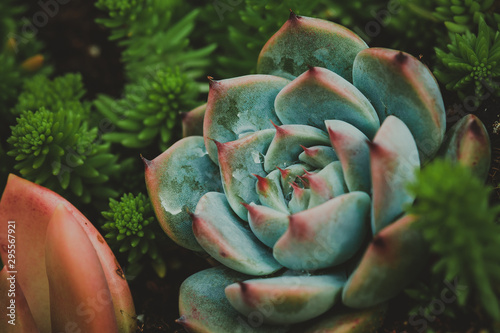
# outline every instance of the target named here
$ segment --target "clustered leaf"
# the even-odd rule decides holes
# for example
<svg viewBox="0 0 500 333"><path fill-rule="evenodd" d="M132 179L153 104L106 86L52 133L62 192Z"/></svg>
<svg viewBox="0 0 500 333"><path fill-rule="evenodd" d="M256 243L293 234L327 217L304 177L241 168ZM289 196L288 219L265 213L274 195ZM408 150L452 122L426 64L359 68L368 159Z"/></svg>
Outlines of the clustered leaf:
<svg viewBox="0 0 500 333"><path fill-rule="evenodd" d="M437 19L443 22L448 30L452 33L463 33L474 30L475 26L480 22L480 19L484 19L488 12L495 2L494 0L437 0L437 4L434 15Z"/></svg>
<svg viewBox="0 0 500 333"><path fill-rule="evenodd" d="M88 122L90 105L79 100L85 94L80 75L68 74L52 81L44 76L39 76L25 84L24 91L19 97L18 104L13 108L13 113L18 114L15 125L11 127L12 134L7 141L12 147L7 154L15 158L16 163L14 167L23 177L45 186L60 193L71 193L80 199L82 203L90 203L93 197L107 198L115 197L119 194L106 184L111 177L115 177L121 169L117 162L119 157L111 153L110 143L102 143L97 127L92 127Z"/></svg>
<svg viewBox="0 0 500 333"><path fill-rule="evenodd" d="M459 92L460 97L472 96L476 98L476 104L479 104L479 100L486 90L499 94L499 85L494 81L500 74L500 68L499 64L500 56L500 32L494 30L487 25L483 18L479 18L479 33L476 35L467 30L464 34L456 34L452 35L451 43L447 45L447 51L436 47L436 53L439 65L434 72L438 80L445 85L448 90L454 90Z"/></svg>
<svg viewBox="0 0 500 333"><path fill-rule="evenodd" d="M95 103L98 110L115 124L119 130L112 133L105 133L104 138L111 142L117 142L128 148L143 148L153 145L158 145L161 150L165 150L179 132L178 125L179 113L188 111L195 106L195 99L198 93L198 89L195 83L184 75L178 68L172 69L159 69L139 82L126 87L125 99L116 100L104 95L99 96Z"/></svg>
<svg viewBox="0 0 500 333"><path fill-rule="evenodd" d="M153 208L147 196L141 193L134 195L130 193L123 195L119 201L112 199L109 202L109 210L101 213L108 220L101 226L106 233L105 237L112 249L126 255L129 264L128 273L134 275L141 271L143 267L142 263L143 256L146 255L151 259L151 264L159 276L164 277L166 268L164 260L160 254L158 247L157 242L165 238L159 227L154 214Z"/></svg>
<svg viewBox="0 0 500 333"><path fill-rule="evenodd" d="M500 258L500 234L495 219L500 210L500 206L490 206L489 201L490 189L485 188L481 181L474 176L468 168L459 164L455 165L445 160L436 160L418 173L416 181L409 186L409 190L416 195L416 202L407 212L419 215L419 221L416 225L422 231L423 235L429 243L431 252L435 253L439 258L433 266L432 273L441 276L449 282L456 277L468 288L464 290L465 296L458 298L463 306L466 299L476 295L483 308L490 316L496 320L500 319L500 307L497 295L497 287L500 280L500 272L498 265Z"/></svg>

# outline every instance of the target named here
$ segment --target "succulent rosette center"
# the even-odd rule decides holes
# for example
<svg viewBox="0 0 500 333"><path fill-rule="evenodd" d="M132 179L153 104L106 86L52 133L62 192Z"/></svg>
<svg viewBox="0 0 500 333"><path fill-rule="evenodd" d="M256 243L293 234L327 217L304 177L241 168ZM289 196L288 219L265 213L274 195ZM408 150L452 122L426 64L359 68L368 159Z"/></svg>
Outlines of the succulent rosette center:
<svg viewBox="0 0 500 333"><path fill-rule="evenodd" d="M193 117L203 118L203 136L190 136L181 140L155 159L147 162L146 180L156 213L165 232L180 245L196 251L204 251L223 265L196 274L184 282L180 298L181 322L191 331L229 331L242 326L238 316L261 313L263 323L255 332L276 331L275 325L296 324L320 316L341 301L348 307L363 308L379 304L393 297L416 275L425 261L427 249L419 234L410 228L416 218L404 215L404 207L415 199L405 190L416 169L436 155L441 147L444 156L469 165L482 177L489 166L488 138L482 122L470 115L450 131L450 137L444 144L445 116L443 101L435 79L425 65L410 55L395 50L370 48L354 33L335 23L293 15L265 45L259 57L258 74L211 82L204 118L198 109Z"/></svg>

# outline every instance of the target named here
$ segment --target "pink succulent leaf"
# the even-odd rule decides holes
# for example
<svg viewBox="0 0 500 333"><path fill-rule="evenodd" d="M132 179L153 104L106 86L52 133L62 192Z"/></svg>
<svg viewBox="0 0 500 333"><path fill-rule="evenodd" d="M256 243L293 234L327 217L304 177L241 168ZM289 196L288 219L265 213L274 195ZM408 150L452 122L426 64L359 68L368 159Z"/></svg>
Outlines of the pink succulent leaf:
<svg viewBox="0 0 500 333"><path fill-rule="evenodd" d="M249 225L252 231L259 240L270 248L272 248L280 237L284 234L288 227L289 221L288 213L284 213L268 207L252 203L244 205L248 212Z"/></svg>
<svg viewBox="0 0 500 333"><path fill-rule="evenodd" d="M265 154L264 166L265 172L270 172L278 167L285 168L295 163L298 159L299 155L303 152L302 146L310 147L309 146L329 144L329 140L327 134L323 131L313 127L304 125L282 125L280 126L276 126L276 134L269 148Z"/></svg>
<svg viewBox="0 0 500 333"><path fill-rule="evenodd" d="M174 144L171 148L151 161L145 161L146 168L145 175L147 188L157 217L164 231L178 244L195 251L202 251L194 236L192 229L192 221L190 213L194 211L199 200L204 194L210 191L222 191L219 168L212 162L207 153L203 138L198 136L191 136L183 139ZM175 169L175 174L170 171Z"/></svg>
<svg viewBox="0 0 500 333"><path fill-rule="evenodd" d="M327 130L323 121L331 119L343 120L357 127L370 138L374 136L380 125L379 118L375 110L368 99L354 86L348 81L328 69L316 67L312 67L294 80L280 91L276 98L275 105L277 115L283 124L302 124L316 127L323 130Z"/></svg>
<svg viewBox="0 0 500 333"><path fill-rule="evenodd" d="M369 147L367 143L368 139L359 129L350 124L340 120L327 120L325 122L330 138L330 140L342 164L342 168L344 172L346 183L349 191L363 191L367 193L371 193L370 160L370 154Z"/></svg>
<svg viewBox="0 0 500 333"><path fill-rule="evenodd" d="M232 211L224 194L213 192L209 192L202 197L197 205L193 221L193 230L196 238L205 251L222 264L244 274L257 275L259 276L273 273L280 269L281 265L274 259L269 248L262 244L241 219Z"/></svg>
<svg viewBox="0 0 500 333"><path fill-rule="evenodd" d="M332 162L339 160L335 151L329 146L316 146L306 147L302 146L303 152L299 156L299 160L304 163L309 165L312 167L321 169L323 168Z"/></svg>
<svg viewBox="0 0 500 333"><path fill-rule="evenodd" d="M380 231L371 242L355 271L350 276L344 288L342 298L344 304L352 308L365 308L379 304L393 297L409 284L422 269L427 259L428 247L419 231L412 227L417 220L414 216L406 215Z"/></svg>
<svg viewBox="0 0 500 333"><path fill-rule="evenodd" d="M56 208L47 228L45 255L45 260L49 287L51 327L53 331L58 332L66 331L70 325L73 330L80 330L84 332L118 332L117 320L112 306L113 302L104 272L96 252L86 233L73 216L62 203Z"/></svg>
<svg viewBox="0 0 500 333"><path fill-rule="evenodd" d="M259 56L257 67L259 73L276 75L291 79L307 70L308 66L316 66L325 68L338 74L347 80L352 82L352 65L356 54L367 47L366 43L358 36L348 29L340 25L324 20L295 15L291 13L290 18L281 28L264 46Z"/></svg>
<svg viewBox="0 0 500 333"><path fill-rule="evenodd" d="M272 122L281 124L274 110L274 102L277 94L288 84L289 80L274 76L266 75L249 75L241 77L217 81L211 81L206 114L204 122L204 137L207 150L213 161L218 165L217 150L214 141L224 143L236 140L246 135L260 130L273 128Z"/></svg>
<svg viewBox="0 0 500 333"><path fill-rule="evenodd" d="M407 184L411 182L415 179L415 171L420 167L419 154L414 140L407 126L399 119L394 116L389 116L384 122L374 139L373 143L370 143L371 174L373 190L372 197L372 212L371 217L372 229L373 235L392 222L404 212L404 206L412 203L414 198L406 189Z"/></svg>
<svg viewBox="0 0 500 333"><path fill-rule="evenodd" d="M203 126L204 118L206 111L207 104L206 103L190 111L185 113L181 113L182 125L182 137L195 136L203 136Z"/></svg>
<svg viewBox="0 0 500 333"><path fill-rule="evenodd" d="M248 316L266 307L272 308L265 317L264 322L271 324L292 324L305 321L316 317L324 313L340 300L341 291L346 279L344 271L335 274L311 276L285 276L261 279L248 280L229 285L224 291L230 303L241 313Z"/></svg>
<svg viewBox="0 0 500 333"><path fill-rule="evenodd" d="M443 140L446 125L444 103L437 82L429 69L416 58L404 52L380 48L370 48L362 51L356 56L353 69L353 81L355 86L370 100L378 114L381 122L391 115L395 115L407 125L416 141L422 161L426 162L435 155Z"/></svg>
<svg viewBox="0 0 500 333"><path fill-rule="evenodd" d="M370 202L369 196L363 192L352 192L337 197L313 208L291 215L289 227L283 236L278 240L273 249L274 256L278 262L289 269L300 270L313 270L331 267L343 263L352 257L360 247L368 231L368 221Z"/></svg>
<svg viewBox="0 0 500 333"><path fill-rule="evenodd" d="M458 163L468 166L478 178L485 180L488 174L491 158L490 140L486 129L483 123L475 115L469 114L456 123L448 132L440 152L442 156Z"/></svg>

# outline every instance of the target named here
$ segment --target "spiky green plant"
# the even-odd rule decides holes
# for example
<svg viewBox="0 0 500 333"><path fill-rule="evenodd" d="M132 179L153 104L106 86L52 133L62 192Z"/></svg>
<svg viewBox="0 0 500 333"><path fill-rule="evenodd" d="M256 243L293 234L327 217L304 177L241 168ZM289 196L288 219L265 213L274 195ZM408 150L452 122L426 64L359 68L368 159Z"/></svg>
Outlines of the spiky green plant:
<svg viewBox="0 0 500 333"><path fill-rule="evenodd" d="M203 77L205 67L211 64L208 56L215 48L215 44L196 49L191 48L189 37L196 25L195 21L202 11L199 9L192 10L181 1L145 0L98 0L95 5L100 9L108 13L108 18L100 18L95 21L111 29L110 40L117 40L119 45L125 48L122 54L122 59L125 64L126 73L128 78L133 80L137 77L143 77L159 64L167 64L171 66L179 66L183 72L191 78Z"/></svg>
<svg viewBox="0 0 500 333"><path fill-rule="evenodd" d="M42 107L34 112L25 110L16 120L18 124L11 126L12 134L7 141L12 147L6 154L15 158L16 163L14 167L23 177L61 193L68 190L76 196L84 203L90 203L92 197L105 198L117 196L117 192L107 186L106 182L119 171L120 167L117 163L118 157L110 153L109 144L103 144L98 141L98 132L97 128L90 129L80 113L70 109L61 109L54 111Z"/></svg>
<svg viewBox="0 0 500 333"><path fill-rule="evenodd" d="M178 122L180 112L187 112L196 104L195 99L199 93L196 83L181 72L178 67L174 68L158 69L146 77L134 84L128 85L125 90L125 98L116 100L104 95L99 96L94 103L98 110L115 124L118 130L111 133L104 134L104 139L111 142L117 142L128 148L144 148L152 145L164 151L173 139L178 139L180 135L180 130Z"/></svg>
<svg viewBox="0 0 500 333"><path fill-rule="evenodd" d="M488 16L491 16L490 10L496 1L492 0L437 0L437 5L435 9L434 16L443 23L451 33L464 33L468 31L474 31L481 18L484 19Z"/></svg>
<svg viewBox="0 0 500 333"><path fill-rule="evenodd" d="M80 114L85 117L90 116L90 103L81 100L86 92L83 84L81 74L77 73L69 73L62 76L57 77L52 80L44 75L37 75L25 82L22 93L18 96L18 102L12 110L13 114L18 115L27 110L36 110L42 107L49 108L53 110L65 109Z"/></svg>
<svg viewBox="0 0 500 333"><path fill-rule="evenodd" d="M155 217L152 205L147 197L141 193L135 195L129 193L123 195L119 201L112 199L109 202L109 210L101 213L108 221L102 225L102 229L106 232L105 237L113 250L125 255L128 263L125 267L127 275L135 276L143 269L144 263L144 255L148 256L150 263L160 277L165 277L166 269L165 263L159 250L159 244L166 239L161 231Z"/></svg>
<svg viewBox="0 0 500 333"><path fill-rule="evenodd" d="M467 288L462 290L464 294L458 300L460 305L464 305L467 299L477 298L484 311L496 320L500 319L500 301L499 296L500 272L498 265L500 258L500 230L495 220L500 211L500 206L490 206L489 199L491 190L485 187L482 181L473 175L468 167L457 165L446 160L437 160L425 167L418 175L416 181L409 186L410 191L415 195L417 199L414 205L408 208L408 212L420 216L416 225L430 245L430 251L436 254L439 258L432 268L433 273L442 277L447 280L453 280L456 276Z"/></svg>
<svg viewBox="0 0 500 333"><path fill-rule="evenodd" d="M434 71L436 78L450 90L457 91L461 98L474 97L475 105L479 104L486 94L492 93L498 95L500 92L500 86L496 79L500 76L500 32L492 29L486 23L481 17L479 20L479 27L477 35L467 31L463 34L456 34L452 35L451 43L447 45L447 51L437 48L435 49L437 57L438 65Z"/></svg>

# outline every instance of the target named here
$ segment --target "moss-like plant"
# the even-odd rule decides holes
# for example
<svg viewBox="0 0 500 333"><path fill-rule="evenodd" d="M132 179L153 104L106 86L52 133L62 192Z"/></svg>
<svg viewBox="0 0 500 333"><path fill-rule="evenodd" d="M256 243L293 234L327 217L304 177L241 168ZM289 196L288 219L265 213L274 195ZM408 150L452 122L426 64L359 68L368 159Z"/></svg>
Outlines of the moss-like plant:
<svg viewBox="0 0 500 333"><path fill-rule="evenodd" d="M97 22L111 29L110 39L118 41L119 45L125 48L122 54L122 59L125 64L126 73L129 79L133 80L137 77L142 77L158 64L167 64L171 66L180 66L183 72L187 73L192 78L201 76L205 73L203 69L211 63L207 56L215 49L215 45L210 45L196 50L191 47L189 37L196 25L196 19L200 13L199 9L192 10L181 1L137 0L130 1L126 0L98 0L95 5L100 9L108 13L108 17L97 19Z"/></svg>
<svg viewBox="0 0 500 333"><path fill-rule="evenodd" d="M195 99L198 93L198 88L194 81L188 78L177 68L173 69L167 68L157 70L137 83L128 85L125 90L125 98L116 100L104 95L99 96L95 103L98 110L115 124L119 130L104 135L105 140L119 143L128 148L143 148L153 145L158 146L161 151L166 149L173 139L178 139L180 134L178 120L180 112L186 112L195 106Z"/></svg>
<svg viewBox="0 0 500 333"><path fill-rule="evenodd" d="M92 196L104 198L117 196L117 192L105 185L111 175L116 174L120 168L117 164L118 157L109 153L109 144L102 144L98 142L98 133L97 128L89 129L81 114L70 109L60 109L54 112L43 107L34 112L25 110L17 119L17 124L11 127L12 134L7 141L12 147L7 154L15 158L16 162L14 167L23 177L61 193L68 189L84 203L90 203Z"/></svg>
<svg viewBox="0 0 500 333"><path fill-rule="evenodd" d="M123 195L119 201L110 198L109 206L109 210L101 213L108 220L101 227L106 233L105 237L113 250L125 254L128 262L127 268L127 273L133 276L137 275L143 268L143 256L148 255L152 266L160 277L164 277L166 270L165 263L160 253L157 242L166 240L159 227L154 214L153 208L149 200L144 194L140 193L134 196L131 192Z"/></svg>
<svg viewBox="0 0 500 333"><path fill-rule="evenodd" d="M496 94L500 92L498 83L494 81L500 74L500 32L494 30L487 25L483 18L479 18L479 31L477 35L468 31L463 34L453 34L451 43L447 45L448 52L438 48L436 50L438 65L434 72L438 80L445 85L448 90L453 90L458 91L460 97L463 98L470 96L475 97L476 104L479 104L482 96L488 92Z"/></svg>
<svg viewBox="0 0 500 333"><path fill-rule="evenodd" d="M459 304L463 305L474 296L489 315L496 320L500 319L500 304L498 294L498 286L500 282L500 270L498 266L500 259L500 231L498 226L495 222L496 217L500 211L500 206L493 206L489 204L490 189L486 188L481 181L472 174L469 168L443 160L436 160L418 173L416 181L409 186L410 191L417 196L416 203L407 211L420 217L417 225L430 245L430 249L438 258L432 269L433 274L437 275L448 281L458 277L462 285L467 286L462 297L458 297Z"/></svg>
<svg viewBox="0 0 500 333"><path fill-rule="evenodd" d="M452 33L464 33L467 31L474 31L481 18L488 16L495 2L494 0L437 0L437 5L435 9L434 15L438 20L442 21L448 30Z"/></svg>

